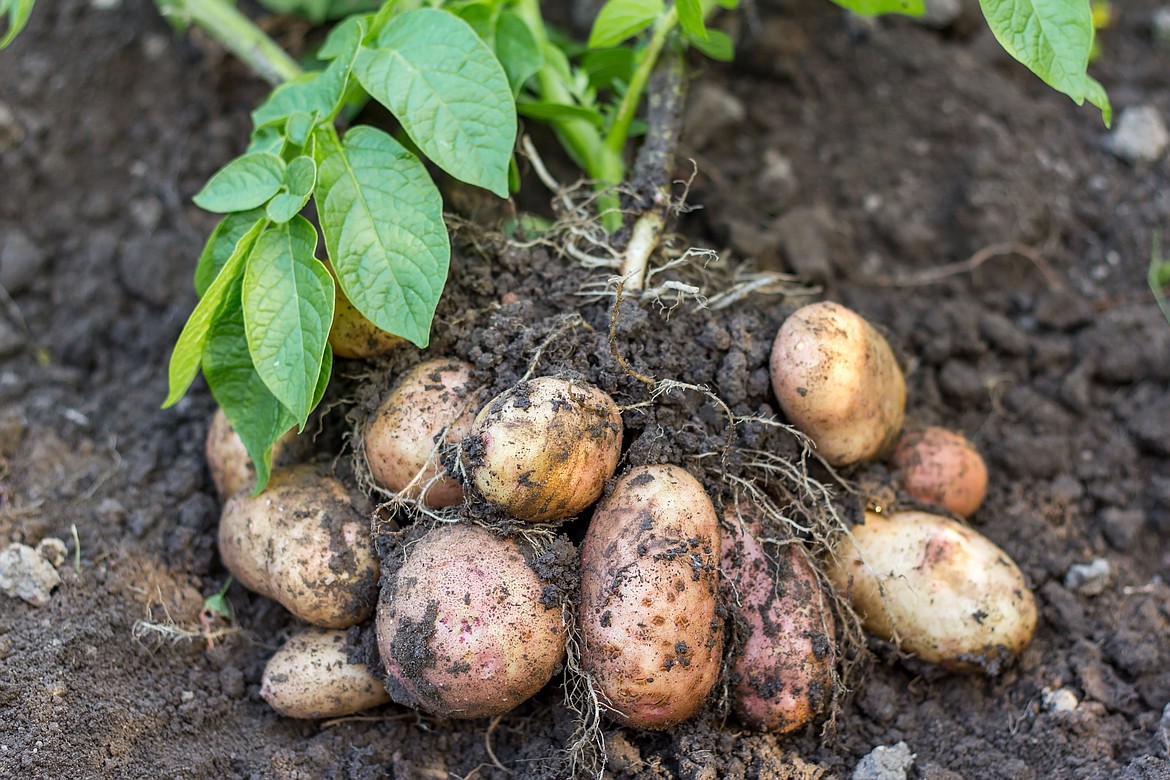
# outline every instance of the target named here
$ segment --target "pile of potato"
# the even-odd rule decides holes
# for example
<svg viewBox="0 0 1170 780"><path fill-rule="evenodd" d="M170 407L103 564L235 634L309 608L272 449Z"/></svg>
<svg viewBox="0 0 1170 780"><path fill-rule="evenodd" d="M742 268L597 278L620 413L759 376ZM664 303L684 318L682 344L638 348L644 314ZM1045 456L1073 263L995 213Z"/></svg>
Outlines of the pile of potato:
<svg viewBox="0 0 1170 780"><path fill-rule="evenodd" d="M555 376L532 377L487 400L469 365L447 358L422 362L401 377L360 431L368 475L414 523L379 540L372 539L370 514L358 496L319 466L279 466L264 493L252 497L250 467L236 438L218 417L208 438L208 457L224 506L218 539L224 563L245 587L279 602L309 627L293 636L267 665L261 694L283 716L310 718L342 716L392 700L447 719L499 716L532 696L566 668L567 646L579 647L580 665L603 712L617 723L641 729L668 730L703 710L722 681L732 710L746 727L779 733L798 729L823 714L834 697L838 620L833 601L848 602L867 630L919 658L949 669L995 671L1028 643L1036 622L1036 605L1018 567L993 543L950 516L968 517L982 502L988 478L981 457L962 436L936 428L902 434L907 387L889 344L871 324L838 304L817 302L785 319L770 357L773 388L786 420L804 432L827 467L840 468L888 457L905 495L940 512L872 513L823 549L778 530L773 516L730 489L712 498L697 477L676 464L623 468L623 411L607 393L585 381ZM344 630L372 619L380 657L371 664ZM576 527L579 550L565 532Z"/></svg>

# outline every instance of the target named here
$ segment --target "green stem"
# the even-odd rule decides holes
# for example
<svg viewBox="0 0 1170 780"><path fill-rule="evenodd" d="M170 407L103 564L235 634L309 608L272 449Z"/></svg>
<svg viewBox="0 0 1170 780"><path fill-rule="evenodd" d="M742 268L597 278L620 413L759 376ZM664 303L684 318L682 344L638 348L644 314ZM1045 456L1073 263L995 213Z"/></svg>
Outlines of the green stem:
<svg viewBox="0 0 1170 780"><path fill-rule="evenodd" d="M247 65L259 76L275 86L300 76L303 72L299 65L258 26L226 0L154 0L162 15L176 18L186 25L197 25Z"/></svg>
<svg viewBox="0 0 1170 780"><path fill-rule="evenodd" d="M605 140L606 147L612 152L621 153L627 143L632 122L635 117L648 81L667 38L677 25L678 19L676 8L672 5L663 16L657 20L650 40L634 72L609 132Z"/></svg>

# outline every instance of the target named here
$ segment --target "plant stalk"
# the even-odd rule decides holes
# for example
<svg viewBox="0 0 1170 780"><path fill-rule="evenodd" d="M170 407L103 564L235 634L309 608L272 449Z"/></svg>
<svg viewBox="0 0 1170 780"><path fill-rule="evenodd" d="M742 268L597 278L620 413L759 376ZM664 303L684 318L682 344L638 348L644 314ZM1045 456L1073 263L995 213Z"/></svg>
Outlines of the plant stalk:
<svg viewBox="0 0 1170 780"><path fill-rule="evenodd" d="M604 142L611 152L620 154L628 140L630 128L637 111L647 84L669 35L677 27L678 20L676 7L672 5L663 16L656 21L652 35L632 76L613 123Z"/></svg>
<svg viewBox="0 0 1170 780"><path fill-rule="evenodd" d="M195 25L206 32L226 49L246 64L259 76L275 86L298 77L304 73L298 63L249 18L225 0L155 0L161 14L177 20L184 26Z"/></svg>

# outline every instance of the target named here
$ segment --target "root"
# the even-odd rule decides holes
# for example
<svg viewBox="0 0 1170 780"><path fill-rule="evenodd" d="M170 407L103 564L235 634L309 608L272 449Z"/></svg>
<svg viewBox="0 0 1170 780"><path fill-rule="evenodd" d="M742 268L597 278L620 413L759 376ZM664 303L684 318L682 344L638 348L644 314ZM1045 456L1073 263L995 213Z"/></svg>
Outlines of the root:
<svg viewBox="0 0 1170 780"><path fill-rule="evenodd" d="M566 601L562 606L562 623L566 632L566 656L563 687L565 707L574 715L576 727L565 750L570 777L591 777L601 778L607 760L604 734L601 720L603 705L591 676L581 665L581 651L576 626L575 607Z"/></svg>
<svg viewBox="0 0 1170 780"><path fill-rule="evenodd" d="M1018 242L1004 242L990 245L981 249L965 260L936 267L903 276L880 276L871 280L872 284L884 287L919 287L938 283L956 275L973 272L989 260L998 257L1017 255L1025 258L1031 262L1044 277L1050 288L1058 290L1064 289L1064 284L1044 257L1033 248Z"/></svg>
<svg viewBox="0 0 1170 780"><path fill-rule="evenodd" d="M492 745L492 734L501 721L503 715L497 715L489 724L484 735L484 741L485 749L492 764L494 766L506 775L510 776L515 774L514 770L509 769L503 765L495 755Z"/></svg>
<svg viewBox="0 0 1170 780"><path fill-rule="evenodd" d="M627 374L640 382L654 386L656 381L651 377L636 371L629 364L622 355L617 343L617 328L625 279L623 278L618 283L615 293L614 304L611 312L609 332L609 344L612 357Z"/></svg>

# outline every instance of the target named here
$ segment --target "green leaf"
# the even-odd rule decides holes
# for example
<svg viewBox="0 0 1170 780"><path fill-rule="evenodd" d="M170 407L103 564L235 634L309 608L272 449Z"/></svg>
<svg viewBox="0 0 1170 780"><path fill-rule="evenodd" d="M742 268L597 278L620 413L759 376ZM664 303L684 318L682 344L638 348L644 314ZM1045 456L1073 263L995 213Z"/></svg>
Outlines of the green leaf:
<svg viewBox="0 0 1170 780"><path fill-rule="evenodd" d="M303 209L313 191L316 180L316 165L312 157L302 155L293 159L287 166L285 180L285 191L277 194L267 205L266 211L269 219L276 223L281 224L288 222Z"/></svg>
<svg viewBox="0 0 1170 780"><path fill-rule="evenodd" d="M674 0L674 5L676 9L680 25L687 35L705 42L708 38L708 33L704 19L703 9L700 0Z"/></svg>
<svg viewBox="0 0 1170 780"><path fill-rule="evenodd" d="M344 20L332 29L327 36L325 41L317 52L317 57L323 60L351 57L361 43L367 29L366 17L354 16Z"/></svg>
<svg viewBox="0 0 1170 780"><path fill-rule="evenodd" d="M501 13L497 25L495 37L495 51L506 73L514 95L518 93L528 79L537 73L543 65L544 60L539 43L523 19L514 13L506 11Z"/></svg>
<svg viewBox="0 0 1170 780"><path fill-rule="evenodd" d="M227 599L226 595L232 583L233 579L230 575L219 591L205 599L203 603L204 609L212 613L229 620L233 619L233 614L231 606Z"/></svg>
<svg viewBox="0 0 1170 780"><path fill-rule="evenodd" d="M261 206L279 191L284 182L285 162L274 153L258 152L243 155L230 162L213 176L200 192L193 199L196 205L210 212L223 213L248 210Z"/></svg>
<svg viewBox="0 0 1170 780"><path fill-rule="evenodd" d="M272 445L296 424L296 419L271 392L255 368L248 345L241 297L242 279L236 279L232 285L223 314L212 327L202 354L203 369L210 391L244 445L254 465L256 474L256 494L264 489L270 474Z"/></svg>
<svg viewBox="0 0 1170 780"><path fill-rule="evenodd" d="M924 0L831 0L836 4L854 13L865 16L872 16L886 14L898 14L910 16L922 16L925 11ZM1073 0L1074 3L1080 0ZM1061 2L1066 0L1057 0Z"/></svg>
<svg viewBox="0 0 1170 780"><path fill-rule="evenodd" d="M608 0L598 13L588 40L589 49L612 47L648 28L664 11L663 0Z"/></svg>
<svg viewBox="0 0 1170 780"><path fill-rule="evenodd" d="M708 30L708 36L706 40L686 36L689 43L712 59L721 62L731 62L734 58L734 44L730 36L719 30Z"/></svg>
<svg viewBox="0 0 1170 780"><path fill-rule="evenodd" d="M518 101L517 106L517 112L523 116L545 122L561 122L571 120L585 120L596 126L601 127L604 123L604 118L598 111L580 106L548 102L532 101Z"/></svg>
<svg viewBox="0 0 1170 780"><path fill-rule="evenodd" d="M183 396L198 372L202 355L209 331L219 316L229 289L242 273L247 259L266 225L263 220L254 224L237 243L233 252L194 309L183 329L173 351L169 365L169 392L162 408L172 406Z"/></svg>
<svg viewBox="0 0 1170 780"><path fill-rule="evenodd" d="M1086 100L1101 109L1106 126L1111 123L1111 107L1103 87L1087 74L1094 33L1091 8L1086 0L980 0L980 5L993 33L1005 50L1053 88L1067 95L1079 106Z"/></svg>
<svg viewBox="0 0 1170 780"><path fill-rule="evenodd" d="M635 56L633 51L626 47L618 47L590 51L583 55L580 61L581 69L588 74L590 85L594 90L611 89L616 83L628 84L635 66Z"/></svg>
<svg viewBox="0 0 1170 780"><path fill-rule="evenodd" d="M279 156L283 150L285 139L284 133L275 126L269 125L260 127L253 131L248 148L245 153L249 154L261 152L268 152Z"/></svg>
<svg viewBox="0 0 1170 780"><path fill-rule="evenodd" d="M336 29L328 41L332 61L321 71L307 74L277 87L264 102L252 114L253 123L258 128L285 119L290 119L298 113L308 114L320 122L333 117L343 102L350 73L365 29L358 20L345 22Z"/></svg>
<svg viewBox="0 0 1170 780"><path fill-rule="evenodd" d="M432 9L418 9L393 18L379 34L376 49L361 48L355 62L354 72L370 96L390 109L414 144L444 171L462 181L482 187L505 199L508 195L507 170L517 131L515 105L507 77L497 58L466 22L448 13Z"/></svg>
<svg viewBox="0 0 1170 780"><path fill-rule="evenodd" d="M302 111L296 111L288 117L286 125L285 134L289 141L296 146L303 147L316 123L314 116Z"/></svg>
<svg viewBox="0 0 1170 780"><path fill-rule="evenodd" d="M315 255L318 234L310 222L301 217L295 217L289 223L267 231L258 239L249 259L244 277L242 297L248 344L257 372L271 391L303 427L311 408L312 399L323 364L323 356L333 316L335 291L333 279Z"/></svg>
<svg viewBox="0 0 1170 780"><path fill-rule="evenodd" d="M327 389L331 373L333 362L333 355L331 347L327 343L325 349L322 360L322 364L316 387L313 394L311 409L315 409L321 402Z"/></svg>
<svg viewBox="0 0 1170 780"><path fill-rule="evenodd" d="M717 4L721 7L730 10L737 8L739 4L739 0L716 0Z"/></svg>
<svg viewBox="0 0 1170 780"><path fill-rule="evenodd" d="M491 47L495 38L496 26L496 9L489 3L471 3L458 8L450 7L448 10L470 25L480 39Z"/></svg>
<svg viewBox="0 0 1170 780"><path fill-rule="evenodd" d="M199 259L194 277L195 290L201 298L206 292L234 252L241 239L265 216L261 209L254 209L246 212L237 212L227 215L216 227L207 241Z"/></svg>
<svg viewBox="0 0 1170 780"><path fill-rule="evenodd" d="M0 5L0 17L8 15L8 30L0 40L0 49L7 47L23 29L31 16L34 5L34 0L8 0Z"/></svg>
<svg viewBox="0 0 1170 780"><path fill-rule="evenodd" d="M382 0L259 0L261 5L275 12L301 15L317 25L329 19L338 19L352 14L375 10L382 5Z"/></svg>
<svg viewBox="0 0 1170 780"><path fill-rule="evenodd" d="M442 198L423 165L387 133L362 125L349 130L342 144L331 127L316 130L318 173L315 201L329 257L342 289L356 308L376 326L425 348L429 340L430 325L448 273L450 251L448 235L442 217Z"/></svg>

